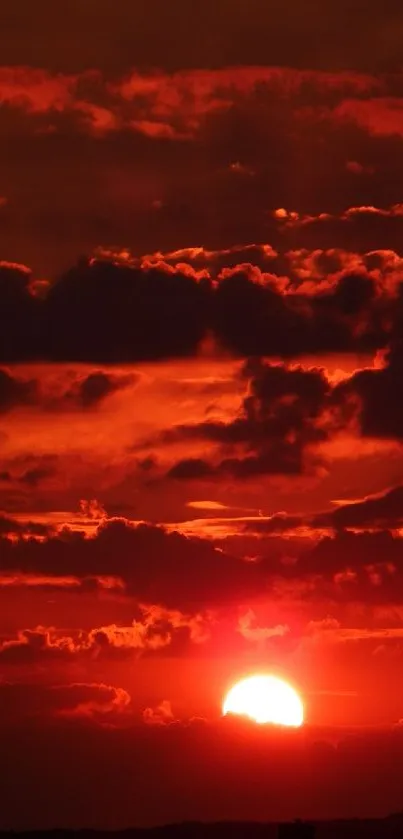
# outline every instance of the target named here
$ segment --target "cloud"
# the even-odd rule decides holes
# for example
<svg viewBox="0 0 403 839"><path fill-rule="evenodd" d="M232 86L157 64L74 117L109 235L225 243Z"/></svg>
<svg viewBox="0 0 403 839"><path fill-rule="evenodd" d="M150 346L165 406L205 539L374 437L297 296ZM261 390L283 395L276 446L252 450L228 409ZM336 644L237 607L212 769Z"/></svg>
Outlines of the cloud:
<svg viewBox="0 0 403 839"><path fill-rule="evenodd" d="M88 631L72 631L68 634L54 628L38 627L34 629L25 629L18 632L17 637L4 640L0 643L0 665L30 666L42 662L62 662L67 663L76 659L89 662L97 660L124 660L131 656L146 652L158 652L167 647L171 647L171 654L180 651L189 644L203 644L210 639L212 615L197 613L190 615L156 605L140 605L138 619L134 619L130 625L112 624L98 627ZM68 579L63 581L65 585L72 584Z"/></svg>
<svg viewBox="0 0 403 839"><path fill-rule="evenodd" d="M32 352L32 348L39 339L40 319L40 301L30 293L31 272L23 265L1 262L0 267L0 324L1 328L0 357L5 360L18 360L29 357ZM3 370L2 377L2 389L9 394L8 399L18 390L21 396L21 388L6 379L7 375ZM26 388L24 393L28 395L30 391Z"/></svg>
<svg viewBox="0 0 403 839"><path fill-rule="evenodd" d="M311 621L308 626L308 634L321 643L331 643L366 642L381 641L385 642L392 641L401 641L403 638L403 627L373 628L342 627L337 620L331 618L327 618L321 621Z"/></svg>
<svg viewBox="0 0 403 839"><path fill-rule="evenodd" d="M173 264L161 260L101 259L83 260L37 297L33 294L28 275L19 269L0 268L0 300L4 300L0 316L3 332L0 356L5 362L39 359L101 363L123 362L194 356L208 336L212 334L220 347L236 356L266 356L290 358L303 354L359 351L368 352L384 347L396 327L401 310L398 293L397 263L395 267L395 281L382 282L382 251L362 258L336 250L312 253L295 249L288 252L290 277L262 271L258 266L246 263L220 269L216 277L213 272L217 254L212 254L211 270L193 268L192 262L178 261ZM87 407L129 381L95 369L86 384L77 385L68 396ZM330 269L332 276L325 282L317 282L321 261L323 273ZM384 255L383 274L391 276L391 266ZM223 256L231 263L231 253L224 252ZM372 273L364 264L372 261ZM262 253L263 261L274 256ZM16 328L10 330L11 319Z"/></svg>
<svg viewBox="0 0 403 839"><path fill-rule="evenodd" d="M266 268L269 272L278 255L276 251L268 244L251 244L249 245L237 245L230 247L213 250L202 247L187 247L164 252L158 251L137 258L127 250L122 254L113 250L97 249L94 254L96 257L136 265L145 265L158 262L173 266L191 266L196 273L202 276L205 270L215 278L219 276L222 270L228 268L234 268L240 264L257 265L262 271Z"/></svg>
<svg viewBox="0 0 403 839"><path fill-rule="evenodd" d="M183 460L172 467L168 473L168 478L203 480L227 475L241 480L267 474L295 475L304 471L305 450L326 438L326 433L319 421L323 412L329 388L329 384L322 370L266 364L253 360L245 364L243 375L249 382L249 391L243 402L242 411L236 419L228 423L208 420L200 424L179 426L166 434L164 439L201 439L217 444L225 454L220 456L216 465L197 459Z"/></svg>
<svg viewBox="0 0 403 839"><path fill-rule="evenodd" d="M127 653L137 650L152 651L158 651L169 646L179 649L181 642L198 644L202 644L210 639L212 617L209 613L188 615L176 610L172 610L156 605L140 606L140 618L128 626L111 625L92 630L88 638L89 647L94 645L98 647L96 655Z"/></svg>
<svg viewBox="0 0 403 839"><path fill-rule="evenodd" d="M149 707L144 710L143 717L144 722L148 725L167 725L175 720L170 701L168 700L163 700L160 704L154 708Z"/></svg>
<svg viewBox="0 0 403 839"><path fill-rule="evenodd" d="M403 490L402 486L396 486L384 492L358 500L346 502L338 502L334 508L325 512L302 515L288 514L284 511L276 513L271 516L252 518L241 524L245 531L257 534L285 534L303 529L313 535L332 531L337 532L347 530L357 532L361 530L375 531L400 530L403 523Z"/></svg>
<svg viewBox="0 0 403 839"><path fill-rule="evenodd" d="M199 423L179 425L159 434L159 442L166 444L201 440L215 446L210 457L186 457L173 464L167 474L168 479L210 481L228 477L243 479L272 474L295 475L315 472L323 460L326 442L348 429L352 435L401 441L403 420L398 394L403 362L399 331L400 313L396 323L396 337L381 363L337 377L333 382L324 369L292 364L267 363L252 359L244 365L243 373L249 389L238 414L233 421L206 420ZM353 312L363 291L359 282L355 287L345 286L344 308ZM313 527L342 526L343 512L312 519ZM274 521L258 525L262 530L273 528ZM275 523L288 530L288 522L277 518ZM294 517L292 527L298 525Z"/></svg>
<svg viewBox="0 0 403 839"><path fill-rule="evenodd" d="M357 529L361 528L378 529L400 529L403 525L403 486L397 486L381 494L358 501L341 505L328 515L328 519L335 528L348 528Z"/></svg>
<svg viewBox="0 0 403 839"><path fill-rule="evenodd" d="M289 243L291 251L306 248L310 250L325 250L339 249L347 251L358 250L362 253L378 250L399 249L403 223L403 208L401 203L396 203L389 206L376 206L372 204L347 206L343 211L336 213L322 210L316 214L306 214L281 208L274 210L273 215L283 233L284 241Z"/></svg>
<svg viewBox="0 0 403 839"><path fill-rule="evenodd" d="M0 369L0 412L5 412L17 408L25 407L38 408L42 410L66 412L72 409L90 410L96 408L106 399L119 391L136 383L138 377L134 374L126 374L108 373L96 370L85 375L76 374L72 381L72 376L66 375L65 380L62 376L58 386L48 392L43 388L40 378L25 378L14 374L5 369Z"/></svg>
<svg viewBox="0 0 403 839"><path fill-rule="evenodd" d="M346 591L353 592L358 584L357 595L362 588L368 601L379 598L392 600L398 598L402 581L400 570L403 547L403 540L398 536L393 535L388 529L377 532L353 532L341 530L331 537L325 536L309 549L298 565L299 574L323 574L324 576L346 585ZM339 572L348 572L345 577Z"/></svg>
<svg viewBox="0 0 403 839"><path fill-rule="evenodd" d="M52 287L47 298L46 307L47 333L54 347L52 354L59 359L106 361L159 358L194 353L204 333L205 313L209 290L183 274L152 268L145 272L98 262L76 268ZM70 329L74 322L74 332ZM56 322L59 327L54 331Z"/></svg>
<svg viewBox="0 0 403 839"><path fill-rule="evenodd" d="M3 536L0 543L1 559L0 586L24 587L82 593L105 592L134 603L162 604L144 607L131 624L105 624L79 640L72 636L41 630L38 635L11 639L2 652L3 660L14 659L32 660L36 653L31 644L37 640L41 656L68 659L71 653L89 657L124 657L138 652L169 649L179 652L190 643L202 645L214 636L215 610L231 609L235 604L250 604L263 593L275 598L301 598L298 586L302 586L306 603L319 603L330 598L341 604L353 599L379 605L396 602L403 591L403 577L400 570L403 556L403 541L398 532L375 528L373 522L367 526L361 514L349 530L333 523L331 512L304 517L274 516L272 521L261 519L236 524L237 540L225 538L232 520L217 532L217 523L213 531L214 540L191 537L150 525L134 525L123 520L106 520L87 534L65 528L59 533L29 530L30 539L22 531L6 529L12 537ZM288 619L283 616L269 623L269 628L287 625ZM245 529L253 535L243 540Z"/></svg>
<svg viewBox="0 0 403 839"><path fill-rule="evenodd" d="M50 660L65 660L75 651L74 639L66 636L59 637L52 637L48 630L39 627L37 630L23 630L19 633L17 638L3 641L0 648L0 658L3 664L16 664L20 666L24 664L31 664L43 658Z"/></svg>
<svg viewBox="0 0 403 839"><path fill-rule="evenodd" d="M276 208L289 207L301 217L339 217L347 207L393 207L400 201L398 176L403 156L400 135L374 133L367 119L356 120L361 108L382 128L386 101L400 98L399 76L382 73L322 72L293 67L243 66L222 66L222 54L214 69L178 69L173 72L126 67L123 75L103 73L95 60L92 70L49 71L12 64L0 72L0 92L4 129L0 144L6 160L9 135L17 140L0 173L7 204L2 207L2 251L9 260L31 263L39 273L39 279L60 274L77 254L90 254L99 246L123 253L134 249L136 255L184 250L195 244L209 250L230 250L235 242L269 242L280 255L291 248L343 247L358 251L374 248L401 248L401 218L352 219L285 230L271 215ZM28 140L36 162L33 168L23 150ZM359 176L347 166L350 161L362 168ZM245 48L244 43L230 62L238 61ZM161 68L159 56L154 65Z"/></svg>
<svg viewBox="0 0 403 839"><path fill-rule="evenodd" d="M55 467L50 465L47 467L29 469L19 478L20 482L28 486L29 488L34 489L41 483L48 478L53 476L55 473Z"/></svg>
<svg viewBox="0 0 403 839"><path fill-rule="evenodd" d="M196 501L191 501L187 502L187 506L192 508L197 509L204 511L218 511L232 509L226 505L216 501L202 500L198 500Z"/></svg>
<svg viewBox="0 0 403 839"><path fill-rule="evenodd" d="M11 724L29 719L38 718L49 719L49 717L62 718L73 718L100 721L110 718L111 724L115 718L126 711L130 701L130 696L124 689L103 684L80 683L57 685L42 685L38 683L23 683L1 682L0 687L0 711L3 723Z"/></svg>
<svg viewBox="0 0 403 839"><path fill-rule="evenodd" d="M119 375L107 373L100 371L94 371L85 377L78 379L65 394L66 403L70 400L74 403L83 408L88 409L96 407L105 399L119 390L129 386L137 380L134 375ZM60 411L64 406L63 398L57 400L56 405Z"/></svg>
<svg viewBox="0 0 403 839"><path fill-rule="evenodd" d="M294 531L300 528L313 528L314 524L311 517L300 515L294 515L283 512L278 512L271 516L265 517L261 516L252 518L246 521L241 525L246 532L251 532L257 534L285 534L290 531Z"/></svg>
<svg viewBox="0 0 403 839"><path fill-rule="evenodd" d="M341 420L353 417L357 419L362 435L375 438L381 438L402 440L403 406L399 397L399 388L403 366L403 350L400 335L402 316L400 311L395 328L395 336L390 349L385 358L385 364L379 369L361 369L335 389L334 396L334 402L341 412Z"/></svg>
<svg viewBox="0 0 403 839"><path fill-rule="evenodd" d="M46 71L27 67L6 67L2 66L0 74L0 101L4 104L10 104L32 113L64 109L73 103L74 89L77 79L73 76L53 75Z"/></svg>
<svg viewBox="0 0 403 839"><path fill-rule="evenodd" d="M125 77L110 82L101 72L95 70L79 73L54 73L41 69L24 66L2 66L0 74L0 102L9 109L29 115L39 125L58 127L57 117L63 114L76 118L77 128L94 134L132 129L154 139L191 139L197 134L207 116L229 108L236 98L252 96L258 84L269 101L281 91L292 108L305 101L308 92L316 105L336 98L343 101L339 104L340 118L360 119L363 125L372 130L374 120L372 114L394 100L369 97L386 91L387 81L370 75L349 73L333 73L264 66L235 66L211 70L206 69L184 70L170 74L165 72L143 73L132 69ZM358 99L362 110L354 111L348 108L355 99L346 99L349 95Z"/></svg>
<svg viewBox="0 0 403 839"><path fill-rule="evenodd" d="M255 615L252 609L250 609L239 617L238 632L248 641L262 643L274 638L282 637L289 632L289 628L287 625L279 624L271 627L265 626L259 626Z"/></svg>
<svg viewBox="0 0 403 839"><path fill-rule="evenodd" d="M168 606L186 608L212 605L219 600L233 599L240 595L255 590L259 583L257 572L244 563L217 549L207 540L186 537L177 532L168 533L164 528L145 524L135 526L124 520L108 520L89 536L79 532L65 530L39 543L32 540L14 542L4 539L1 544L1 568L2 572L19 570L25 573L59 577L75 575L79 578L118 577L123 581L127 592L142 602L163 603Z"/></svg>
<svg viewBox="0 0 403 839"><path fill-rule="evenodd" d="M0 588L7 589L21 589L28 588L36 590L74 592L81 590L86 593L93 592L98 589L101 591L118 591L124 589L121 580L112 577L80 578L71 576L59 577L34 574L25 574L17 571L13 573L4 573L0 574ZM32 525L32 530L28 527L24 533L29 534L37 535L41 533L39 524L37 533ZM41 532L46 532L45 529Z"/></svg>
<svg viewBox="0 0 403 839"><path fill-rule="evenodd" d="M51 534L52 528L46 525L36 522L26 522L23 524L10 517L4 515L0 515L0 532L1 536L18 535L25 535L30 536L30 535L42 537Z"/></svg>
<svg viewBox="0 0 403 839"><path fill-rule="evenodd" d="M170 468L167 477L180 480L197 480L210 479L214 478L216 474L213 467L207 462L199 458L187 458L180 461Z"/></svg>
<svg viewBox="0 0 403 839"><path fill-rule="evenodd" d="M24 380L16 377L11 373L6 370L0 369L0 412L5 412L11 410L16 407L26 406L34 403L37 397L37 383L33 380Z"/></svg>
<svg viewBox="0 0 403 839"><path fill-rule="evenodd" d="M357 99L346 99L338 105L336 111L338 117L345 118L356 121L358 125L362 126L374 135L392 135L403 136L403 116L402 101L400 96L380 96L376 98L369 97L365 100L357 101Z"/></svg>
<svg viewBox="0 0 403 839"><path fill-rule="evenodd" d="M8 468L5 472L9 493L17 490L16 498L20 498L19 491L21 487L31 492L49 481L52 482L59 473L59 459L58 455L52 454L24 454L6 461ZM16 526L15 532L24 532L29 533L31 528L31 532L35 533L34 524L28 522L24 527ZM40 536L40 528L37 528L36 533ZM42 533L45 533L46 528L42 526ZM51 527L47 528L50 532Z"/></svg>

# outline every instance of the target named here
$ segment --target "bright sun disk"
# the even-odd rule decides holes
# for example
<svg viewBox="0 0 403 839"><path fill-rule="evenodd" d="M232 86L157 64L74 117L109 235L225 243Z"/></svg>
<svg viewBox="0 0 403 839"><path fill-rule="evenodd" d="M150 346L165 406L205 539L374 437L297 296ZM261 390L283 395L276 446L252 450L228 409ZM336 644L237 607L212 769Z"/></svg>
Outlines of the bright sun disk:
<svg viewBox="0 0 403 839"><path fill-rule="evenodd" d="M269 723L287 726L300 727L304 719L304 710L302 701L297 692L286 682L276 677L269 675L255 675L237 682L230 690L224 699L223 708L223 715L233 714L246 716L260 724Z"/></svg>

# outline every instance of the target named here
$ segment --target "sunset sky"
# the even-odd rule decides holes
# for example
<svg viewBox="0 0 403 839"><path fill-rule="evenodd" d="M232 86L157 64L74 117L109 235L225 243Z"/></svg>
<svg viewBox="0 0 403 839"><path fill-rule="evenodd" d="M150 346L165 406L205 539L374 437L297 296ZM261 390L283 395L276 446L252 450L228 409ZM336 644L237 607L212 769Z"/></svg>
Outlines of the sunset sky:
<svg viewBox="0 0 403 839"><path fill-rule="evenodd" d="M403 233L403 12L400 3L314 0L130 0L8 0L0 6L0 702L0 828L152 825L171 821L384 815L403 806ZM297 689L305 705L305 725L292 732L222 716L222 699L238 679L262 671L282 677Z"/></svg>

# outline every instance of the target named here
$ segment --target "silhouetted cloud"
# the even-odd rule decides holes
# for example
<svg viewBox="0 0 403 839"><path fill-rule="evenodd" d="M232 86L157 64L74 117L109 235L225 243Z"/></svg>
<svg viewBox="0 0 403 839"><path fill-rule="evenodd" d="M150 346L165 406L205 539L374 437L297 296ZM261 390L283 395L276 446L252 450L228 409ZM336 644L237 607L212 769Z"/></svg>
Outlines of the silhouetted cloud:
<svg viewBox="0 0 403 839"><path fill-rule="evenodd" d="M21 683L3 682L0 685L0 710L3 723L12 724L17 721L22 722L27 719L44 719L52 717L60 717L95 720L109 717L112 723L113 718L126 710L130 702L130 696L124 689L103 684L92 684L80 683L56 685L47 685L35 683Z"/></svg>
<svg viewBox="0 0 403 839"><path fill-rule="evenodd" d="M305 448L326 439L326 433L319 423L330 387L322 370L266 364L258 360L250 360L244 367L243 374L249 385L248 393L244 400L241 414L230 423L209 421L196 425L180 426L167 433L164 439L204 439L217 444L226 455L221 454L215 467L199 460L183 460L170 469L168 477L179 479L209 479L227 475L240 479L267 474L297 474L304 471Z"/></svg>
<svg viewBox="0 0 403 839"><path fill-rule="evenodd" d="M397 486L382 494L346 504L342 504L329 514L322 517L323 524L326 520L335 528L348 528L357 529L361 528L376 529L388 528L393 529L401 529L403 522L403 486Z"/></svg>
<svg viewBox="0 0 403 839"><path fill-rule="evenodd" d="M27 273L17 268L0 268L0 299L6 300L0 315L3 332L1 357L5 362L46 358L50 361L123 362L195 355L203 339L213 332L220 344L236 356L268 356L297 357L304 353L369 352L385 346L401 316L402 305L398 295L398 285L384 285L363 268L348 272L341 270L328 283L308 282L309 275L295 282L248 264L222 269L217 279L204 270L200 272L181 261L174 267L160 260L133 263L99 260L81 262L49 287L41 296L34 296ZM90 386L92 394L101 380L92 378L77 398L86 406ZM298 272L298 254L291 258ZM307 255L299 254L299 261L307 261Z"/></svg>
<svg viewBox="0 0 403 839"><path fill-rule="evenodd" d="M340 503L329 511L302 515L288 514L284 512L275 513L271 516L246 521L243 525L245 530L259 534L280 534L304 528L313 532L329 529L334 531L351 530L355 532L362 530L367 530L371 532L378 530L397 530L401 528L403 520L403 486L396 486L382 493L355 501Z"/></svg>
<svg viewBox="0 0 403 839"><path fill-rule="evenodd" d="M0 411L6 412L15 408L27 406L53 411L67 411L72 408L76 408L84 410L95 408L103 402L106 398L136 382L136 376L132 374L124 374L110 373L95 370L87 375L77 374L72 381L72 377L68 375L66 383L62 380L61 384L56 392L47 392L43 388L40 379L34 378L27 378L25 374L14 374L5 369L0 369Z"/></svg>
<svg viewBox="0 0 403 839"><path fill-rule="evenodd" d="M400 386L403 369L403 348L401 342L401 312L399 311L394 338L391 348L386 355L384 365L379 369L360 369L351 377L337 387L334 394L334 402L341 411L341 421L356 417L362 434L369 437L402 440L403 405L400 395Z"/></svg>
<svg viewBox="0 0 403 839"><path fill-rule="evenodd" d="M106 398L119 390L128 386L136 380L134 375L119 375L108 373L101 371L95 371L87 376L76 381L66 393L64 398L66 402L70 401L85 409L96 407ZM58 399L56 404L61 411L64 406L63 397Z"/></svg>
<svg viewBox="0 0 403 839"><path fill-rule="evenodd" d="M191 606L198 608L256 591L260 584L257 569L216 549L208 540L189 538L176 532L169 533L161 527L143 524L135 526L123 520L109 520L97 529L95 535L86 537L83 533L65 530L39 543L32 540L21 540L15 543L7 540L2 541L0 567L3 572L19 570L25 572L65 577L71 575L79 578L111 576L121 578L128 592L141 601L184 607Z"/></svg>
<svg viewBox="0 0 403 839"><path fill-rule="evenodd" d="M29 405L35 403L37 396L37 383L33 380L25 380L17 378L6 370L0 369L0 411L8 411L15 407L20 406Z"/></svg>
<svg viewBox="0 0 403 839"><path fill-rule="evenodd" d="M114 624L95 628L89 631L73 631L68 634L42 627L20 630L17 637L4 640L0 645L0 666L14 665L22 667L48 661L49 664L61 662L67 663L75 659L89 662L101 660L122 660L148 652L159 652L168 647L177 652L191 643L204 644L210 637L210 625L211 617L207 614L197 613L190 615L156 605L138 607L139 617L127 625Z"/></svg>
<svg viewBox="0 0 403 839"><path fill-rule="evenodd" d="M51 528L47 525L36 522L26 522L23 524L17 521L13 518L2 515L0 517L0 535L8 535L12 534L16 535L20 534L42 536L49 535Z"/></svg>

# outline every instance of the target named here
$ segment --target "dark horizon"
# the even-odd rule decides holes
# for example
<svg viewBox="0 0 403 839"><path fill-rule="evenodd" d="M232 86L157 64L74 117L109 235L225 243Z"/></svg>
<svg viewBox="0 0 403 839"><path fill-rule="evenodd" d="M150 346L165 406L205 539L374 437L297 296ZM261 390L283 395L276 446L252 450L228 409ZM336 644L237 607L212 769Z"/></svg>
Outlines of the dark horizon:
<svg viewBox="0 0 403 839"><path fill-rule="evenodd" d="M129 836L140 838L151 836L206 837L221 836L242 837L246 835L260 839L285 836L295 839L303 839L311 836L317 839L338 839L338 837L374 837L384 837L392 839L399 836L403 823L403 810L402 812L379 817L375 819L341 819L313 820L296 818L279 822L191 822L184 822L140 828L129 827L118 830L100 830L92 828L79 828L72 830L62 828L34 829L26 831L0 831L0 835L4 837L15 835L37 836L66 835L88 837L114 836L118 837ZM378 832L377 828L381 829L382 833Z"/></svg>

